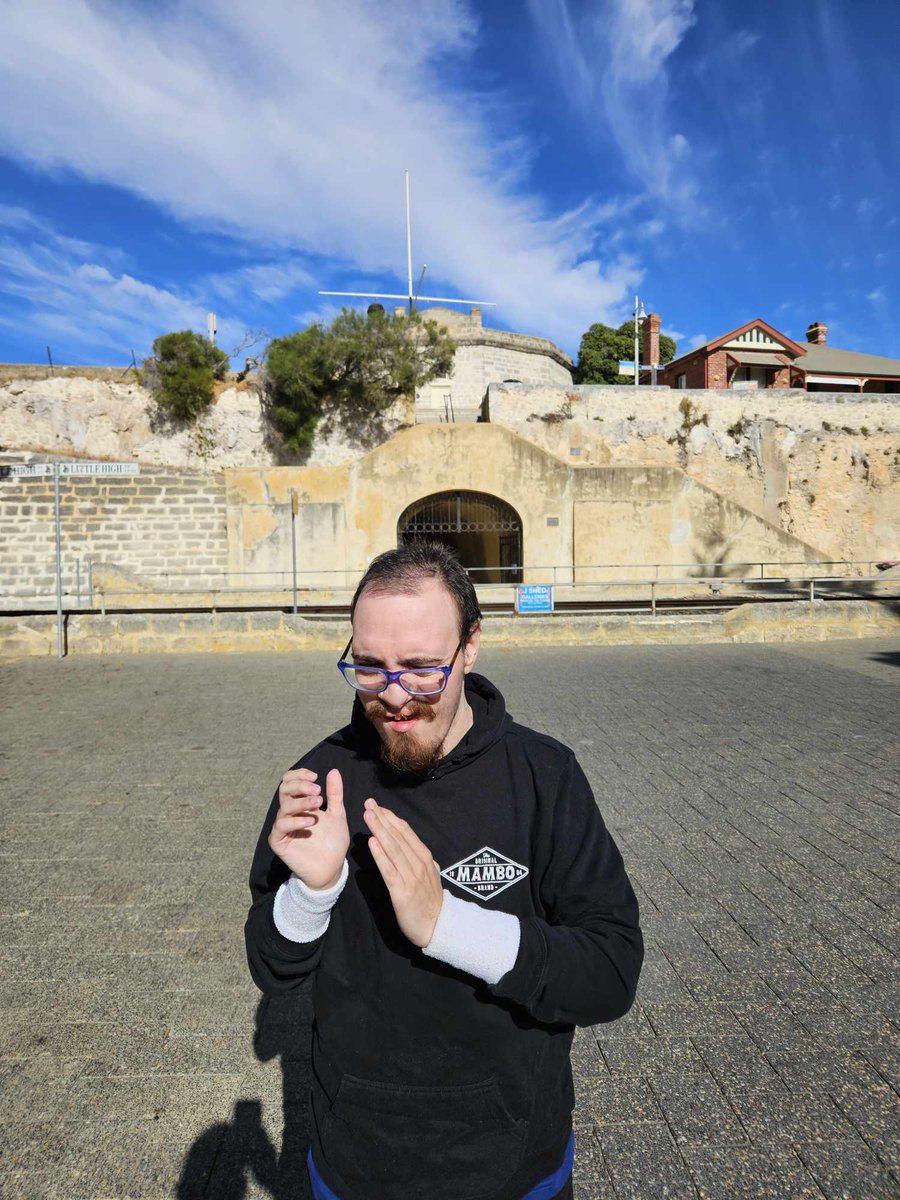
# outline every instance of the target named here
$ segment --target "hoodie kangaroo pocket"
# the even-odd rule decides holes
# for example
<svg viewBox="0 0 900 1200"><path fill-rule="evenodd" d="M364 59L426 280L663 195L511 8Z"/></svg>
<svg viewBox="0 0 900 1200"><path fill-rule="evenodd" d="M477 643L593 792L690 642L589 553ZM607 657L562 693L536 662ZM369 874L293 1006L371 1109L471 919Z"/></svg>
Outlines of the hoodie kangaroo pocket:
<svg viewBox="0 0 900 1200"><path fill-rule="evenodd" d="M488 1195L500 1187L519 1166L526 1142L528 1122L511 1118L494 1079L456 1087L405 1087L344 1076L321 1130L322 1153L334 1171L363 1194L380 1187L389 1195L395 1187L397 1196L412 1195L403 1190L422 1184L429 1200L451 1200Z"/></svg>

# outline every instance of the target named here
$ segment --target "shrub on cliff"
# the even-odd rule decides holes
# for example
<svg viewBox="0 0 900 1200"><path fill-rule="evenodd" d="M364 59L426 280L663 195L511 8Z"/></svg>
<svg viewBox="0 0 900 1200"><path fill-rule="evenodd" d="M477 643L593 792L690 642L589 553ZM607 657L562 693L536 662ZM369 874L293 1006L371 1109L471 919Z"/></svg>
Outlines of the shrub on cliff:
<svg viewBox="0 0 900 1200"><path fill-rule="evenodd" d="M327 326L317 323L269 343L262 375L267 415L285 452L296 455L308 450L317 431L329 432L338 425L362 444L377 436L388 408L401 396L412 396L417 388L429 380L450 373L456 346L442 327L417 315L396 317L377 310L368 314L345 309Z"/></svg>
<svg viewBox="0 0 900 1200"><path fill-rule="evenodd" d="M228 356L210 340L190 330L185 330L160 336L153 343L153 355L144 360L141 373L144 384L153 397L160 415L181 423L193 423L212 405L214 380L223 378L229 363Z"/></svg>

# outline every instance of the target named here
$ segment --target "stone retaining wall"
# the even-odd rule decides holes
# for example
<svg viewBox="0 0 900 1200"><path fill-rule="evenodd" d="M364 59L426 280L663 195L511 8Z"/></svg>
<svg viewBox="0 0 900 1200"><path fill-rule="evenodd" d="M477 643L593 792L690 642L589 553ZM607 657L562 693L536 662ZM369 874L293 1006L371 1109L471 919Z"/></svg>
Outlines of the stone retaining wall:
<svg viewBox="0 0 900 1200"><path fill-rule="evenodd" d="M527 617L486 616L483 638L488 646L516 648L529 645L604 645L814 641L896 636L900 631L900 604L863 601L796 602L747 605L720 614L656 617L640 615ZM347 640L348 620L320 621L278 612L266 613L77 615L68 619L64 633L68 655L284 651L311 649L341 650ZM54 617L0 617L0 658L56 655L58 649Z"/></svg>

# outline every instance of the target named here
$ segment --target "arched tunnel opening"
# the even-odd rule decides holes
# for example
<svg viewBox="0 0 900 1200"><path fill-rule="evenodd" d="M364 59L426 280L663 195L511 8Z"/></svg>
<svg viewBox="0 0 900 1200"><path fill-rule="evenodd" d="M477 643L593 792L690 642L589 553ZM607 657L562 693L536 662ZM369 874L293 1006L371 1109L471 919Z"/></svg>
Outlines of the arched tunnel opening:
<svg viewBox="0 0 900 1200"><path fill-rule="evenodd" d="M517 512L505 501L485 493L463 490L455 490L434 494L421 499L408 506L399 519L397 533L398 545L424 539L444 542L453 549L475 583L519 583L522 579L522 522Z"/></svg>

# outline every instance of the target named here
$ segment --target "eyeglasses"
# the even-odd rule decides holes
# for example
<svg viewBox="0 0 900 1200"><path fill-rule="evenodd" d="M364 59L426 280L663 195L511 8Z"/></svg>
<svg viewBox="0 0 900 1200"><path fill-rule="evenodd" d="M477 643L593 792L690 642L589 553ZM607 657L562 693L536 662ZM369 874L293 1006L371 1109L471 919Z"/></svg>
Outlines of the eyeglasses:
<svg viewBox="0 0 900 1200"><path fill-rule="evenodd" d="M356 690L378 694L384 691L392 682L396 682L411 696L439 695L446 687L463 642L459 644L448 665L406 669L399 671L390 671L380 668L348 662L344 658L352 643L352 637L342 654L337 666L346 681Z"/></svg>

